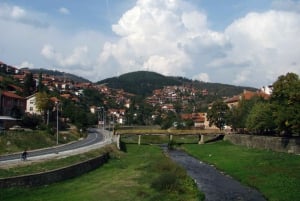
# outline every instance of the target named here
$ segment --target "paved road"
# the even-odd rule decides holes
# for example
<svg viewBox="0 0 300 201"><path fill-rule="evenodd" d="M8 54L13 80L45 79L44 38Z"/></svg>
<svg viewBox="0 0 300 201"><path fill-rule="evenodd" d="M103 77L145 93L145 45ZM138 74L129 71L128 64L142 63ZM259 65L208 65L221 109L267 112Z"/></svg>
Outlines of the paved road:
<svg viewBox="0 0 300 201"><path fill-rule="evenodd" d="M54 156L60 156L64 153L71 155L76 151L74 150L82 150L88 148L94 147L100 144L101 145L111 141L109 132L101 129L94 128L90 128L89 130L88 128L88 134L87 138L68 144L37 150L28 151L28 160L40 158ZM19 162L20 158L20 153L14 153L16 154L4 155L0 156L0 164L12 162L18 160Z"/></svg>
<svg viewBox="0 0 300 201"><path fill-rule="evenodd" d="M188 174L195 180L199 189L200 190L205 193L206 198L205 201L265 201L266 199L256 190L249 187L243 185L229 176L223 174L217 170L213 167L194 158L182 151L177 150L167 151L165 147L164 149L173 160L186 169Z"/></svg>

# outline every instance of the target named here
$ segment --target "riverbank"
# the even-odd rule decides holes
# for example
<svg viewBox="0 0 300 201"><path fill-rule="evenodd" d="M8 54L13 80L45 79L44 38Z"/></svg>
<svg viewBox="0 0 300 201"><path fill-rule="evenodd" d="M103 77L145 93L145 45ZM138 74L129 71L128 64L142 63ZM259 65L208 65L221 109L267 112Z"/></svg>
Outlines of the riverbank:
<svg viewBox="0 0 300 201"><path fill-rule="evenodd" d="M158 146L141 146L130 144L126 144L126 152L121 152L117 151L112 154L110 160L100 168L76 178L46 186L27 188L0 189L0 200L11 201L24 200L22 201L40 200L47 201L66 200L79 201L83 200L96 201L124 201L141 200L145 201L162 200L167 200L178 201L182 200L189 201L195 201L204 200L203 194L200 194L193 180L188 176L184 170L167 158Z"/></svg>
<svg viewBox="0 0 300 201"><path fill-rule="evenodd" d="M187 154L186 152L178 150L171 150L167 152L171 159L186 169L187 173L196 181L198 188L205 193L205 201L230 201L234 200L253 201L266 201L266 199L256 190L247 186L243 185L229 176L222 173L215 168Z"/></svg>
<svg viewBox="0 0 300 201"><path fill-rule="evenodd" d="M188 144L182 145L186 152L200 160L212 165L219 170L227 174L241 182L242 184L253 187L260 191L269 201L283 201L300 200L300 156L298 155L262 150L247 148L248 147L234 145L228 142L221 141L219 142L200 145L192 144L186 145Z"/></svg>

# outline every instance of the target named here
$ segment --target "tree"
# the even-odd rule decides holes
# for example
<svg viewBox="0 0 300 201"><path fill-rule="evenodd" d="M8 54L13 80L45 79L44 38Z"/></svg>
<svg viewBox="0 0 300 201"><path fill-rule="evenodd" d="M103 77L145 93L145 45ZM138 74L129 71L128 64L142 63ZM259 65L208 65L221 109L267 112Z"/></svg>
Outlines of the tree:
<svg viewBox="0 0 300 201"><path fill-rule="evenodd" d="M246 128L246 122L249 114L252 109L256 103L262 101L260 97L256 96L248 100L243 99L239 101L238 105L232 108L229 113L230 113L229 117L228 122L234 130L238 129L242 129Z"/></svg>
<svg viewBox="0 0 300 201"><path fill-rule="evenodd" d="M272 105L269 103L264 102L260 102L253 106L253 107L249 114L246 122L246 126L248 130L257 133L255 134L271 133L275 130L276 126L274 120L272 116L273 111L272 110Z"/></svg>
<svg viewBox="0 0 300 201"><path fill-rule="evenodd" d="M32 73L28 73L28 75L27 73L24 79L24 92L23 92L25 96L29 96L30 95L34 92L36 87L36 83L34 79L33 80L33 76Z"/></svg>
<svg viewBox="0 0 300 201"><path fill-rule="evenodd" d="M46 116L48 111L49 111L50 109L51 111L54 106L53 102L50 100L50 96L45 92L38 92L36 95L36 106L38 110L42 113L43 113L44 117L44 120L46 120Z"/></svg>
<svg viewBox="0 0 300 201"><path fill-rule="evenodd" d="M43 83L42 80L42 72L40 72L39 75L38 80L38 84L37 91L40 92L48 90L47 89Z"/></svg>
<svg viewBox="0 0 300 201"><path fill-rule="evenodd" d="M271 101L274 111L274 119L279 131L289 135L297 133L299 136L300 130L300 83L299 76L294 73L288 73L285 75L279 76L277 80L273 85L273 92L271 96Z"/></svg>
<svg viewBox="0 0 300 201"><path fill-rule="evenodd" d="M226 103L222 102L224 101L219 100L219 101L214 102L211 109L208 112L207 116L209 123L210 126L213 125L217 126L220 130L224 129L224 126L227 124L228 120L229 108Z"/></svg>

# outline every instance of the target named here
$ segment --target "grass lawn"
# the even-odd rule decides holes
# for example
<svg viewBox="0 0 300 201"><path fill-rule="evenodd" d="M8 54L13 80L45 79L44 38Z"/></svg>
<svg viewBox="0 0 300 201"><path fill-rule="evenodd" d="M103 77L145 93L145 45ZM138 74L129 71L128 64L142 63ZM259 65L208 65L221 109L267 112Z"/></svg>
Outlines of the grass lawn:
<svg viewBox="0 0 300 201"><path fill-rule="evenodd" d="M99 201L140 201L138 200L149 201L170 200L174 201L179 200L189 201L204 200L204 196L198 192L197 188L192 179L188 177L183 169L177 166L166 157L158 146L140 146L131 144L126 146L127 153L121 152L114 153L112 158L103 166L93 171L83 175L77 178L54 184L35 188L22 188L0 189L0 200L7 201L12 200L33 201L37 200L42 201L62 201L66 200L79 201Z"/></svg>
<svg viewBox="0 0 300 201"><path fill-rule="evenodd" d="M94 158L108 152L112 152L112 151L117 148L114 147L116 146L110 145L105 146L105 147L87 152L81 154L70 156L65 158L57 159L53 159L42 162L28 163L27 162L19 164L18 166L12 167L8 167L10 168L4 167L0 168L0 178L4 178L17 176L36 173L49 171L51 170L58 169L64 167Z"/></svg>
<svg viewBox="0 0 300 201"><path fill-rule="evenodd" d="M0 155L4 154L8 154L18 152L24 151L25 149L30 150L42 148L46 147L55 146L56 144L56 135L54 134L50 134L45 131L38 130L35 130L31 131L4 131L6 132L0 134ZM80 134L78 132L74 131L70 131L68 132L59 134L59 144L62 144L77 140L80 138Z"/></svg>
<svg viewBox="0 0 300 201"><path fill-rule="evenodd" d="M233 145L231 143L222 141L222 142L200 145L192 144L184 145L184 149L193 156L214 165L217 168L225 172L243 183L256 188L263 193L266 198L271 201L292 201L300 200L300 156L290 154L254 149L249 149L245 147Z"/></svg>

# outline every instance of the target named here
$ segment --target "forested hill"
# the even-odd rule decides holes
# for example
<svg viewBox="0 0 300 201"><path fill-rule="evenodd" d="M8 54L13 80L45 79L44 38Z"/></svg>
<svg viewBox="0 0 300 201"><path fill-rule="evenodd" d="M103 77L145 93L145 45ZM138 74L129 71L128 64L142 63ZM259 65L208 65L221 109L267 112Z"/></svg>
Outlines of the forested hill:
<svg viewBox="0 0 300 201"><path fill-rule="evenodd" d="M138 95L145 96L152 94L153 90L163 88L164 86L187 85L191 85L196 88L201 89L206 89L210 92L208 93L219 96L231 96L236 95L243 92L244 89L254 91L258 90L256 88L239 86L230 85L226 84L214 83L210 83L195 81L185 78L181 77L165 76L158 73L146 71L137 71L135 72L127 73L117 77L108 78L101 81L97 82L97 84L106 84L108 87L118 89L124 89L124 91Z"/></svg>
<svg viewBox="0 0 300 201"><path fill-rule="evenodd" d="M182 82L177 79L173 77L167 77L160 74L154 72L142 71L136 71L138 72L127 73L117 77L108 78L98 82L98 84L107 84L108 87L113 88L120 89L124 89L124 91L138 95L142 95L142 96L151 94L155 88L156 89L163 88L163 86L166 86L181 85Z"/></svg>

